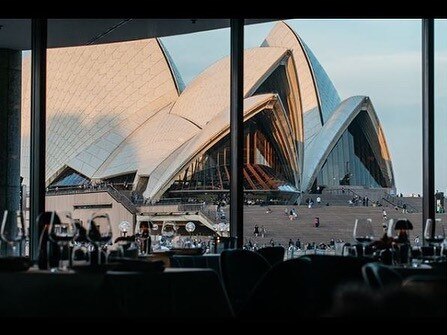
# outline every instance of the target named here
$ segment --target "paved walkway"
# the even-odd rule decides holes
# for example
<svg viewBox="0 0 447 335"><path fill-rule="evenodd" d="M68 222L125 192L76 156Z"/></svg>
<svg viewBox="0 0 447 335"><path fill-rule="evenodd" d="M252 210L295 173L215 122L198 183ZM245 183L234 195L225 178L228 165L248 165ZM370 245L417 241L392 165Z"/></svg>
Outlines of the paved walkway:
<svg viewBox="0 0 447 335"><path fill-rule="evenodd" d="M349 242L353 241L352 234L355 221L356 218L371 218L374 226L376 237L382 236L383 232L382 225L383 221L382 216L382 209L385 208L388 219L408 218L413 223L414 229L410 235L411 240L417 235L422 236L422 213L410 214L403 214L401 210L397 211L392 207L370 207L328 206L320 205L310 209L305 206L270 206L272 213L266 213L267 207L255 206L244 206L244 237L250 239L258 244L267 244L272 237L275 242L279 242L286 246L291 237L295 242L298 237L302 243L314 242L319 243L323 242L328 243L331 238L343 240ZM265 237L254 237L253 231L256 224L260 227L265 226L267 233ZM298 219L290 221L288 215L285 214L285 208L289 209L294 208L298 211ZM320 218L320 225L317 229L313 224L315 216ZM439 214L445 224L447 222L447 214Z"/></svg>

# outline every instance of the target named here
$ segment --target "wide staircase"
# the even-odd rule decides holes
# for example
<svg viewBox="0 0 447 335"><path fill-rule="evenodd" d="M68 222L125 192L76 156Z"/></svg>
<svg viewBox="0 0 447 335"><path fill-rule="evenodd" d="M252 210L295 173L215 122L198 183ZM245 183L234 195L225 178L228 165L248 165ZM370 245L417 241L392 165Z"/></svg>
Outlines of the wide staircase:
<svg viewBox="0 0 447 335"><path fill-rule="evenodd" d="M350 199L351 201L353 197L351 194L335 195L329 193L317 194L309 193L307 193L302 195L301 200L301 205L305 205L308 198L313 200L314 204L316 204L316 198L319 197L321 198L321 204L325 206L328 202L330 206L347 206L349 202Z"/></svg>
<svg viewBox="0 0 447 335"><path fill-rule="evenodd" d="M309 209L306 205L294 206L270 206L271 212L266 214L266 207L254 206L244 206L244 236L246 240L250 239L259 245L268 244L271 239L284 245L288 244L289 239L300 239L302 243L314 242L319 243L321 242L328 243L331 238L352 242L353 229L356 218L372 218L376 239L383 235L383 228L382 209L386 210L388 219L408 218L413 223L414 229L410 233L411 240L417 235L422 236L422 218L421 213L403 213L400 209L396 210L393 206L384 204L384 206L378 207L351 206L346 205L340 206L335 206L315 205ZM260 237L255 237L253 233L255 225L265 228L267 232L264 238ZM298 214L298 218L291 221L286 213L292 208L295 208ZM315 216L319 218L320 225L317 229L314 225ZM447 214L437 214L445 222L447 219Z"/></svg>
<svg viewBox="0 0 447 335"><path fill-rule="evenodd" d="M123 191L117 190L114 186L110 185L109 184L106 190L112 198L123 205L130 213L135 214L137 213L137 208L133 202L129 199Z"/></svg>
<svg viewBox="0 0 447 335"><path fill-rule="evenodd" d="M403 210L405 204L406 210L407 212L412 213L421 213L422 211L422 198L420 197L399 197L388 195L384 195L383 200L387 203L399 209Z"/></svg>

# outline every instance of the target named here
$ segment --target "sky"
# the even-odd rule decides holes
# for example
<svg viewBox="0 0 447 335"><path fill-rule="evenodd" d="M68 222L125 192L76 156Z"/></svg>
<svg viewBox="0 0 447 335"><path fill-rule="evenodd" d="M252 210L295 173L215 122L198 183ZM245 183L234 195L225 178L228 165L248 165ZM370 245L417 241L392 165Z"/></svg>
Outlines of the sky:
<svg viewBox="0 0 447 335"><path fill-rule="evenodd" d="M406 195L413 193L422 195L422 147L421 42L421 20L287 20L287 22L312 50L332 80L342 100L354 95L366 95L370 97L384 129L392 158L397 191ZM186 84L190 82L205 69L230 53L230 33L228 28L210 31L162 38ZM435 188L447 194L447 20L436 20L435 27L435 171ZM245 26L245 49L259 46L275 23L268 23Z"/></svg>

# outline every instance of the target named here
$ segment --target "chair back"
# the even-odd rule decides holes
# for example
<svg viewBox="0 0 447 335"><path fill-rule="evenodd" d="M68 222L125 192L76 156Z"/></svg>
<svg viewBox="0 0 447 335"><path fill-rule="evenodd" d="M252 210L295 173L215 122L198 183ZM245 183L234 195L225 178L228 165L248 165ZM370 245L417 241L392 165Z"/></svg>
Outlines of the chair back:
<svg viewBox="0 0 447 335"><path fill-rule="evenodd" d="M236 313L247 299L250 293L263 275L270 269L270 265L264 257L257 253L247 250L233 249L231 250L223 250L220 256L220 270L224 286L234 310Z"/></svg>
<svg viewBox="0 0 447 335"><path fill-rule="evenodd" d="M280 246L272 246L268 247L265 247L258 250L256 252L263 256L269 263L272 266L280 262L284 261L285 249L284 247Z"/></svg>
<svg viewBox="0 0 447 335"><path fill-rule="evenodd" d="M381 289L390 286L396 286L401 285L402 281L402 277L400 274L389 267L378 263L370 263L362 266L362 275L365 282L373 289Z"/></svg>
<svg viewBox="0 0 447 335"><path fill-rule="evenodd" d="M243 320L260 320L264 321L279 320L294 320L298 317L309 316L313 316L316 312L316 308L312 286L311 277L307 275L311 270L311 265L309 260L300 257L282 262L276 264L266 273L252 291L246 302L236 314L236 317Z"/></svg>
<svg viewBox="0 0 447 335"><path fill-rule="evenodd" d="M364 258L358 257L327 255L306 255L301 257L308 259L311 263L311 272L307 275L311 277L312 286L315 291L315 298L319 309L319 313L323 314L331 308L333 302L334 294L339 287L347 284L358 283L363 283L362 268L369 260Z"/></svg>

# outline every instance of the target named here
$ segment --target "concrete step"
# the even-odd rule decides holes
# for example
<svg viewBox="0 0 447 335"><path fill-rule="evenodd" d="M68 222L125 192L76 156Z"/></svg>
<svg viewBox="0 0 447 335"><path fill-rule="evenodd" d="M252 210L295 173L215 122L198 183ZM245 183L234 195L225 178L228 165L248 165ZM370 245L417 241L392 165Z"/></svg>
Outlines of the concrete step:
<svg viewBox="0 0 447 335"><path fill-rule="evenodd" d="M268 244L271 238L276 242L287 246L289 239L300 239L302 243L314 242L319 243L321 242L328 243L332 237L334 240L341 239L349 242L353 242L353 229L356 218L371 218L372 220L376 238L383 236L383 229L382 208L386 209L388 219L408 218L413 223L414 229L410 234L411 240L417 235L422 236L422 213L403 214L401 210L395 210L392 206L374 207L366 207L360 206L356 207L342 206L315 206L310 209L302 205L300 206L270 206L272 213L266 213L266 207L254 206L244 206L244 236L261 245ZM265 237L254 237L253 232L255 225L266 228L267 233ZM298 214L298 219L291 222L285 212L286 207L289 210L294 207ZM319 217L320 225L317 229L313 224L315 217ZM447 214L439 214L445 223L447 219Z"/></svg>

